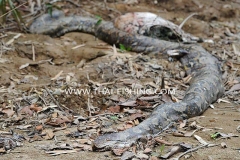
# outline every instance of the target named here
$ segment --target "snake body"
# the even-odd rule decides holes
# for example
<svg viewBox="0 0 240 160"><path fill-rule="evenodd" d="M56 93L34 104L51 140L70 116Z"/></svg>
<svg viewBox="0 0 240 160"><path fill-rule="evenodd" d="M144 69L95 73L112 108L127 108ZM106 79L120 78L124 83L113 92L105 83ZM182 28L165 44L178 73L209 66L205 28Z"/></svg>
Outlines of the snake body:
<svg viewBox="0 0 240 160"><path fill-rule="evenodd" d="M190 86L186 92L182 101L175 103L166 103L157 107L148 118L138 125L134 127L121 132L102 135L95 139L94 144L95 148L110 148L131 146L139 137L157 134L173 122L184 119L200 115L207 109L210 104L214 102L223 95L224 91L219 60L213 56L200 46L195 44L181 44L148 37L141 35L128 33L115 28L113 22L101 21L100 24L98 19L82 17L80 16L72 16L66 17L59 12L54 12L52 17L49 15L44 15L35 21L30 28L31 33L46 34L53 36L60 36L71 31L78 31L91 34L104 41L110 44L122 44L127 47L130 47L132 51L144 53L150 53L162 55L166 55L170 52L177 52L181 55L180 60L188 75L192 75Z"/></svg>

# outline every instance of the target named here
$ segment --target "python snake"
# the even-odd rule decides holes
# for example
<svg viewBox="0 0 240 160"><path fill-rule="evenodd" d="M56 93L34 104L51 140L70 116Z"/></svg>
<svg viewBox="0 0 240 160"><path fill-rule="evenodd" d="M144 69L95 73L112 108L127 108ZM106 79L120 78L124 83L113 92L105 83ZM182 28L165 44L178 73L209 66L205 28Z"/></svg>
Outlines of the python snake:
<svg viewBox="0 0 240 160"><path fill-rule="evenodd" d="M173 52L181 55L180 60L185 69L187 74L192 76L190 86L187 90L184 97L181 102L173 103L167 103L157 106L156 108L149 117L138 125L134 127L121 132L102 135L95 139L94 144L95 148L117 148L130 146L137 141L137 139L143 136L152 135L159 133L171 123L177 121L200 115L207 109L210 104L214 102L223 95L224 89L222 79L222 75L220 67L220 63L217 58L213 56L202 47L196 44L186 44L166 41L137 34L130 34L124 31L117 29L112 22L102 21L101 22L97 19L78 16L71 16L65 17L63 13L59 11L54 11L52 16L45 14L34 21L30 28L30 33L41 34L45 34L57 37L72 31L77 31L91 34L108 43L117 45L122 44L126 47L130 47L132 51L142 53L150 53L161 56L162 55L167 55Z"/></svg>

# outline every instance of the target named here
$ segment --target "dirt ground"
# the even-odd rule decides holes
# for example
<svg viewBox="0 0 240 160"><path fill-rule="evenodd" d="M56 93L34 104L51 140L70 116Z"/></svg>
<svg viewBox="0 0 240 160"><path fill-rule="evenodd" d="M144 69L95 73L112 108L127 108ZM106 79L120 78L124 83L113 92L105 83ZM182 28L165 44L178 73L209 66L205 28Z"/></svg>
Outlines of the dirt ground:
<svg viewBox="0 0 240 160"><path fill-rule="evenodd" d="M146 108L137 107L131 103L124 105L118 105L130 101L134 102L145 95L86 94L76 95L59 91L68 88L97 88L106 87L113 89L132 85L147 86L156 89L162 84L164 76L166 86L178 88L177 95L171 98L181 99L188 85L184 83L184 71L178 61L170 62L166 60L126 51L122 53L111 46L91 35L75 32L56 38L45 35L35 35L6 29L0 36L1 43L0 64L0 133L13 129L15 133L22 134L26 139L21 146L7 153L0 155L0 159L42 159L92 159L104 160L109 159L120 159L121 156L116 156L111 151L97 152L91 152L91 142L99 133L99 123L109 123L110 129L120 130L135 125L143 120L151 111L153 105L169 101L169 97L162 97L158 100L137 102L141 105L146 104ZM116 17L124 13L137 11L142 12L152 12L179 25L184 19L192 13L198 14L189 19L183 27L183 30L201 38L214 40L214 43L205 43L201 44L222 62L226 93L219 103L213 104L214 108L210 108L201 116L190 119L188 123L196 122L201 128L194 133L210 143L216 144L216 146L203 148L188 154L184 159L194 160L203 159L213 160L218 159L240 160L240 140L238 136L240 132L240 98L239 87L233 91L229 90L236 84L240 84L240 10L240 1L236 0L227 1L221 0L174 0L170 1L164 0L133 0L125 1L121 0L94 1L74 1L61 1L54 3L69 15L99 16L106 20L112 21ZM49 155L44 147L54 144L70 144L79 139L85 139L89 141L78 147L75 153L62 154L55 156ZM159 135L159 138L176 145L183 142L195 146L201 144L193 136L189 137L179 136L167 132ZM151 148L153 152L146 154L150 160L168 152L172 146L166 146L162 149L163 145L159 144ZM55 138L43 138L42 132L52 128ZM210 136L216 132L236 135L231 137L224 136L214 139ZM77 137L66 137L66 135L80 130L85 134ZM54 105L62 106L63 110L56 110L45 112ZM58 123L52 119L56 119L61 115L68 118ZM81 120L77 125L70 123L77 117ZM38 107L47 108L44 112L35 112ZM26 23L30 24L32 16L26 18ZM120 119L117 123L113 122L114 117ZM30 137L30 132L39 135ZM28 108L36 103L32 110ZM137 113L142 114L137 119ZM64 128L56 131L55 128ZM37 129L41 124L43 128ZM136 118L131 119L131 114ZM68 113L63 115L64 110ZM137 159L144 159L143 156ZM174 157L182 153L177 153Z"/></svg>

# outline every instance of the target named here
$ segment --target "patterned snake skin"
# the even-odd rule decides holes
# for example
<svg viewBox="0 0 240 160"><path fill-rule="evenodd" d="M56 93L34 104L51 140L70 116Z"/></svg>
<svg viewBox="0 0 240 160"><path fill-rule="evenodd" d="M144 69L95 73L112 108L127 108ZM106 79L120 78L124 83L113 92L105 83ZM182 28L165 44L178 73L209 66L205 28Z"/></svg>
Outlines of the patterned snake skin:
<svg viewBox="0 0 240 160"><path fill-rule="evenodd" d="M200 46L195 44L183 44L156 39L136 34L130 34L115 28L112 22L103 21L99 24L97 19L89 18L78 16L73 16L65 17L63 13L59 11L54 11L52 17L46 14L37 19L30 27L30 33L45 34L53 36L60 36L71 31L78 31L91 34L104 41L110 44L122 44L127 47L130 47L132 51L144 53L150 53L162 55L168 55L168 53L176 52L181 55L180 60L188 75L192 75L191 83L182 101L175 103L168 103L158 106L149 117L137 126L118 133L106 134L98 137L94 142L94 146L97 148L105 148L105 149L131 146L139 137L150 135L155 135L162 131L173 122L184 119L200 115L207 109L210 104L214 102L223 95L224 91L219 61Z"/></svg>

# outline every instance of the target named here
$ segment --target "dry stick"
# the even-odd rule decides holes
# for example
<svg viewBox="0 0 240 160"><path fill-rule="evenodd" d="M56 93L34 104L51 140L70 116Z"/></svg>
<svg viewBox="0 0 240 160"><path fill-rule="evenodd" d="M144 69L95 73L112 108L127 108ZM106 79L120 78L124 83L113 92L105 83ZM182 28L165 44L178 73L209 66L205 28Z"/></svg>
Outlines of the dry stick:
<svg viewBox="0 0 240 160"><path fill-rule="evenodd" d="M91 108L90 99L88 96L88 104L87 102L88 107L89 115L92 116Z"/></svg>
<svg viewBox="0 0 240 160"><path fill-rule="evenodd" d="M192 14L188 16L188 17L184 19L182 23L179 25L179 28L180 30L187 21L188 20L195 15L197 15L197 13L192 13Z"/></svg>
<svg viewBox="0 0 240 160"><path fill-rule="evenodd" d="M172 159L173 160L178 160L183 156L186 154L188 154L188 153L196 151L201 148L208 146L210 144L206 144L204 145L203 145L190 149L185 152L181 154L177 157Z"/></svg>
<svg viewBox="0 0 240 160"><path fill-rule="evenodd" d="M80 5L75 2L71 0L65 0L68 2L78 7L81 7L81 5Z"/></svg>
<svg viewBox="0 0 240 160"><path fill-rule="evenodd" d="M61 111L66 113L56 99L55 99L46 86L43 87L45 88L47 92L51 97L54 102L55 104L56 102L56 104ZM64 108L72 112L74 112L68 108L64 106L63 105Z"/></svg>
<svg viewBox="0 0 240 160"><path fill-rule="evenodd" d="M47 107L47 104L44 98L38 94L38 96L43 102Z"/></svg>
<svg viewBox="0 0 240 160"><path fill-rule="evenodd" d="M16 9L26 4L27 3L29 2L26 2L12 9L6 13L0 16L0 18L4 17L6 15Z"/></svg>

